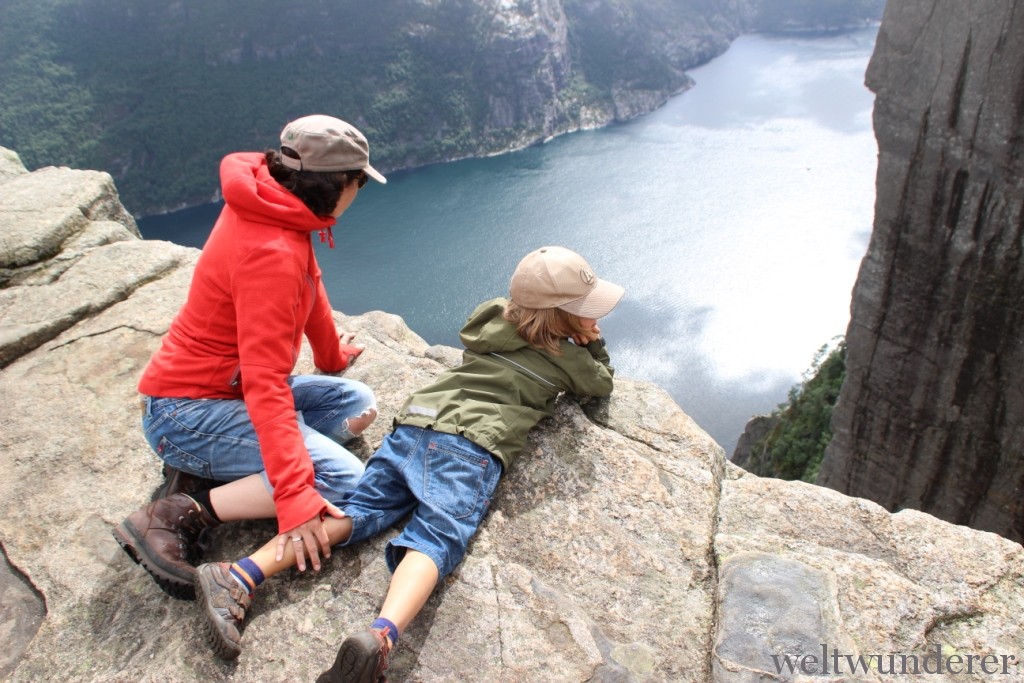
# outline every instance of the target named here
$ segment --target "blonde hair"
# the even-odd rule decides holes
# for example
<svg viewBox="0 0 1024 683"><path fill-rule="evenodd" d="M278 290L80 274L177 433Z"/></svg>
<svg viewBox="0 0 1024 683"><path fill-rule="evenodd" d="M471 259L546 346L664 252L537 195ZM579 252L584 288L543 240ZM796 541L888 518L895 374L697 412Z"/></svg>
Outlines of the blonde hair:
<svg viewBox="0 0 1024 683"><path fill-rule="evenodd" d="M532 346L553 355L561 355L560 342L577 334L590 332L582 325L581 318L558 308L536 309L526 308L508 300L502 315L503 319L516 326L517 333Z"/></svg>

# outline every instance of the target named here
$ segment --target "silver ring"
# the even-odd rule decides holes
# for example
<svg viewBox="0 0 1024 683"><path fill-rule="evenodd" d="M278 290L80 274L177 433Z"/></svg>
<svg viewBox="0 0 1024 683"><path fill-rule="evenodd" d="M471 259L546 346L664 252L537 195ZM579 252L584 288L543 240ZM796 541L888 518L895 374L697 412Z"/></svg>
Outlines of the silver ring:
<svg viewBox="0 0 1024 683"><path fill-rule="evenodd" d="M291 540L294 542L300 542L302 541L302 537L300 536L296 536L291 538Z"/></svg>

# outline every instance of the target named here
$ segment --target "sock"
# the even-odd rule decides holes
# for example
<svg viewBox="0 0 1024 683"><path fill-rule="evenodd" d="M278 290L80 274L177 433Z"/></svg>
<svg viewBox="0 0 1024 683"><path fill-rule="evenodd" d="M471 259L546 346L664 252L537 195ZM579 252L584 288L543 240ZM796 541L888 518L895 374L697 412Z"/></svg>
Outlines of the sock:
<svg viewBox="0 0 1024 683"><path fill-rule="evenodd" d="M199 491L187 495L193 500L201 506L218 522L222 522L217 515L212 505L210 498L210 489Z"/></svg>
<svg viewBox="0 0 1024 683"><path fill-rule="evenodd" d="M371 625L371 629L375 629L378 630L383 629L391 642L392 646L396 645L399 637L399 634L397 626L389 620L379 616Z"/></svg>
<svg viewBox="0 0 1024 683"><path fill-rule="evenodd" d="M250 558L246 557L234 563L230 567L230 574L247 592L251 596L257 587L266 580L260 568Z"/></svg>

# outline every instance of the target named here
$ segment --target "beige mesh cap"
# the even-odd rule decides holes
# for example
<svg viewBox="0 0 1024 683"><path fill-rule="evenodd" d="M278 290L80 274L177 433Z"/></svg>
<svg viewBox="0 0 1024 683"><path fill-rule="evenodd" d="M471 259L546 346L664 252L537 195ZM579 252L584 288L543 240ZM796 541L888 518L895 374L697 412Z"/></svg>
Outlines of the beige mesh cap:
<svg viewBox="0 0 1024 683"><path fill-rule="evenodd" d="M368 176L381 183L387 183L386 178L369 164L368 142L364 135L349 123L333 117L324 115L310 115L291 122L283 130L280 137L282 151L281 160L284 165L295 170L325 172L353 170L363 170Z"/></svg>
<svg viewBox="0 0 1024 683"><path fill-rule="evenodd" d="M511 279L510 292L511 300L522 307L536 309L559 308L580 317L598 319L609 313L613 309L624 294L624 288L597 278L587 261L571 250L557 246L541 247L521 260Z"/></svg>

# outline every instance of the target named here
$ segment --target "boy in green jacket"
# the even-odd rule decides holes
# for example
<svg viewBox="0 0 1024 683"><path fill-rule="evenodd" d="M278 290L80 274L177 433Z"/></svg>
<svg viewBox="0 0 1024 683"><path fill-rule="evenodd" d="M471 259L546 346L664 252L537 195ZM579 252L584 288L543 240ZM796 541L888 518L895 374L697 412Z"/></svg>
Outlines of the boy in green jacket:
<svg viewBox="0 0 1024 683"><path fill-rule="evenodd" d="M386 544L386 560L393 577L378 619L368 628L343 641L333 666L319 677L322 682L379 683L398 637L422 608L437 583L458 565L488 508L500 477L522 451L530 429L554 410L556 398L562 391L582 396L608 396L613 389L612 370L597 321L612 310L623 294L623 288L597 278L583 257L563 247L545 247L528 254L517 267L510 284L510 299L494 299L478 306L459 335L466 348L462 366L444 372L433 384L410 395L395 418L395 428L367 463L364 476L337 508L331 505L315 544L304 545L302 537L277 536L254 554L235 563L209 563L197 568L197 598L205 615L207 636L217 655L229 660L241 654L240 628L256 587L271 575L294 565L304 571L307 553L314 569L319 569L320 554L328 558L330 544L352 544L377 535L412 513L402 532Z"/></svg>

